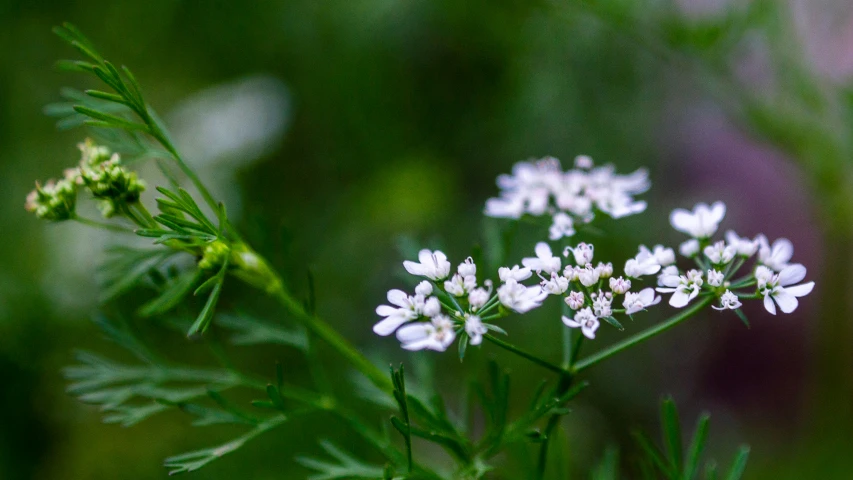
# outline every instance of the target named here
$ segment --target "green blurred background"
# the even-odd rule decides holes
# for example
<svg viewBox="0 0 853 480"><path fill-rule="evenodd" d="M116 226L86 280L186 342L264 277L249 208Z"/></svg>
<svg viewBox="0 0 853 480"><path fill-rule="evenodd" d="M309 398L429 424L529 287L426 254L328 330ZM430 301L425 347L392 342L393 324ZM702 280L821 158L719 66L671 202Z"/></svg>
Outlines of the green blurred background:
<svg viewBox="0 0 853 480"><path fill-rule="evenodd" d="M725 464L741 441L753 445L746 479L853 478L852 320L849 291L853 220L849 75L853 69L853 8L844 2L602 1L525 2L393 0L242 2L28 2L0 0L0 432L0 479L157 478L165 476L163 457L228 440L240 432L229 427L191 428L188 416L169 412L129 429L101 424L98 412L66 395L60 371L78 347L123 355L100 337L90 319L99 311L117 316L121 307L99 307L96 268L113 238L72 225L46 225L25 214L22 203L34 180L50 178L76 162L82 130L59 131L41 109L58 100L61 86L92 87L92 80L58 72L52 63L74 55L49 30L64 20L77 24L109 58L131 67L187 156L227 205L251 243L276 264L296 290L304 289L307 270L316 277L320 314L378 361L417 364L425 356L450 406L457 404L467 375L482 375L484 360L496 356L513 368L518 405L546 373L488 348L473 352L461 367L454 355L404 354L393 340L373 338L374 309L389 288L400 286L404 245L442 247L458 262L482 239L482 205L496 193L494 178L520 160L553 154L567 164L580 152L628 171L647 165L653 182L647 213L602 225L608 238L594 239L597 255L620 265L642 243L681 241L665 224L670 208L720 199L730 206L724 228L790 238L817 287L792 316L771 317L756 304L745 308L753 327L748 330L732 315L704 316L598 368L566 423L572 470L579 479L610 442L631 453L630 427L656 428L656 406L661 394L673 394L688 426L705 409L712 411L711 448ZM330 438L359 451L333 420L317 418L278 430L194 475L200 478L304 478L292 456L317 453L316 438ZM556 308L546 308L520 325L506 324L516 343L540 348L543 355L557 356L560 325ZM264 348L232 352L241 366L270 377L275 359L284 360L292 376L301 376L305 366L290 353ZM211 362L167 327L143 325L165 353ZM226 294L225 305L253 309L274 320L282 313L237 289ZM544 230L521 234L513 258L527 254ZM645 316L643 323L662 318L663 311ZM600 343L620 337L608 331Z"/></svg>

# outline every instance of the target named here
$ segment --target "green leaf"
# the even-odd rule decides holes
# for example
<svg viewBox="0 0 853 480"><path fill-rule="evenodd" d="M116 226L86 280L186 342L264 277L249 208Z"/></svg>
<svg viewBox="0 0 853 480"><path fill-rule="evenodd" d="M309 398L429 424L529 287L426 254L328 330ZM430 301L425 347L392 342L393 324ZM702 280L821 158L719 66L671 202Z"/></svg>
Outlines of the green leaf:
<svg viewBox="0 0 853 480"><path fill-rule="evenodd" d="M610 316L606 316L608 317L603 317L603 318L606 322L620 330L624 330L624 328L621 323L617 321L614 317Z"/></svg>
<svg viewBox="0 0 853 480"><path fill-rule="evenodd" d="M747 328L751 328L750 324L745 314L739 308L734 310L734 311L739 318L742 322Z"/></svg>
<svg viewBox="0 0 853 480"><path fill-rule="evenodd" d="M683 475L684 480L690 480L694 478L698 472L699 466L699 460L703 451L708 432L708 427L710 416L708 413L702 413L699 418L689 449L687 460L684 467Z"/></svg>
<svg viewBox="0 0 853 480"><path fill-rule="evenodd" d="M81 105L74 105L74 111L92 118L95 122L89 121L85 121L90 125L107 128L119 128L127 130L136 131L148 132L148 127L143 124L132 122L121 117L97 110Z"/></svg>
<svg viewBox="0 0 853 480"><path fill-rule="evenodd" d="M739 480L742 476L747 464L750 448L746 445L742 445L739 449L731 468L725 480Z"/></svg>
<svg viewBox="0 0 853 480"><path fill-rule="evenodd" d="M592 480L619 480L619 451L617 447L611 445L606 448L603 456L593 471L591 476Z"/></svg>
<svg viewBox="0 0 853 480"><path fill-rule="evenodd" d="M676 472L681 471L683 464L683 460L681 430L680 422L675 404L671 397L667 397L662 403L661 408L661 417L664 440L671 465Z"/></svg>
<svg viewBox="0 0 853 480"><path fill-rule="evenodd" d="M654 465L668 478L673 479L677 477L670 463L665 459L664 455L645 434L639 431L633 431L632 435L638 443L646 458Z"/></svg>
<svg viewBox="0 0 853 480"><path fill-rule="evenodd" d="M201 278L202 270L194 269L182 273L170 281L158 296L142 305L138 310L138 314L143 317L148 317L163 314L175 308L188 294L197 281Z"/></svg>
<svg viewBox="0 0 853 480"><path fill-rule="evenodd" d="M235 345L246 346L266 343L290 346L306 352L309 345L308 337L304 328L287 329L280 325L267 322L242 314L237 315L218 315L215 321L217 325L227 328L235 332L230 338L230 342Z"/></svg>
<svg viewBox="0 0 853 480"><path fill-rule="evenodd" d="M464 361L464 356L469 342L469 338L467 334L462 334L460 337L458 344L458 354L460 362Z"/></svg>
<svg viewBox="0 0 853 480"><path fill-rule="evenodd" d="M296 461L303 466L318 472L306 478L309 480L332 480L355 479L378 479L386 477L386 469L381 466L370 465L359 460L327 441L323 441L319 444L333 460L329 461L308 457L297 457Z"/></svg>
<svg viewBox="0 0 853 480"><path fill-rule="evenodd" d="M204 333L212 320L219 297L223 286L229 261L226 259L222 266L220 271L215 278L219 279L213 288L204 307L195 321L188 331L187 336L193 337Z"/></svg>

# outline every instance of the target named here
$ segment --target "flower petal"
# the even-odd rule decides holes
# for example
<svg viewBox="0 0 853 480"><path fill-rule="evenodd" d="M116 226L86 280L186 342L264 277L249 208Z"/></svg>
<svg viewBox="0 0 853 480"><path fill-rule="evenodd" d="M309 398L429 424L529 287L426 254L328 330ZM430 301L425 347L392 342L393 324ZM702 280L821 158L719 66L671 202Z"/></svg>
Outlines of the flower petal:
<svg viewBox="0 0 853 480"><path fill-rule="evenodd" d="M796 297L802 297L807 295L812 292L814 286L814 282L809 282L804 284L788 287L785 288L785 291Z"/></svg>
<svg viewBox="0 0 853 480"><path fill-rule="evenodd" d="M553 255L550 247L547 243L543 242L538 242L535 247L535 252L538 258L551 258Z"/></svg>
<svg viewBox="0 0 853 480"><path fill-rule="evenodd" d="M669 304L673 307L677 308L681 308L687 305L690 300L690 295L683 290L679 289L673 293L670 299Z"/></svg>
<svg viewBox="0 0 853 480"><path fill-rule="evenodd" d="M394 305L401 307L407 307L408 297L406 293L401 290L397 289L393 289L388 292L387 297L388 301Z"/></svg>
<svg viewBox="0 0 853 480"><path fill-rule="evenodd" d="M783 288L772 293L773 300L778 304L783 313L791 313L796 309L798 305L798 301L796 297L788 292Z"/></svg>
<svg viewBox="0 0 853 480"><path fill-rule="evenodd" d="M779 284L784 287L795 284L801 281L805 278L807 271L803 265L799 264L795 264L784 267L779 274Z"/></svg>
<svg viewBox="0 0 853 480"><path fill-rule="evenodd" d="M393 333L403 324L409 320L409 319L403 316L392 316L387 317L374 325L373 328L374 333L381 336L387 336ZM398 330L398 337L400 332Z"/></svg>
<svg viewBox="0 0 853 480"><path fill-rule="evenodd" d="M770 296L771 295L765 295L763 302L766 310L773 315L776 315L776 308Z"/></svg>
<svg viewBox="0 0 853 480"><path fill-rule="evenodd" d="M688 233L694 229L697 223L695 216L689 211L682 209L674 209L670 216L670 224L677 230L686 233Z"/></svg>
<svg viewBox="0 0 853 480"><path fill-rule="evenodd" d="M717 225L724 217L726 212L726 207L724 203L720 201L716 201L711 207L709 214L709 220Z"/></svg>
<svg viewBox="0 0 853 480"><path fill-rule="evenodd" d="M771 249L773 259L777 262L782 263L786 263L793 257L793 245L787 238L780 238L773 242Z"/></svg>

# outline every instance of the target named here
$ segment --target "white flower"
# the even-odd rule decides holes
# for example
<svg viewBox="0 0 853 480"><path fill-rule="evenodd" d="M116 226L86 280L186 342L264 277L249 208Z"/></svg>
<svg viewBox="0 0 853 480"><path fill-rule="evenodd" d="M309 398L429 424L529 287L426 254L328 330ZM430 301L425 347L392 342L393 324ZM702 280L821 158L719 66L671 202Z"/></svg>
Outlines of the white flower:
<svg viewBox="0 0 853 480"><path fill-rule="evenodd" d="M463 278L463 284L465 291L469 292L474 290L477 286L477 281L475 275L468 275Z"/></svg>
<svg viewBox="0 0 853 480"><path fill-rule="evenodd" d="M593 258L594 248L593 244L581 243L574 248L568 247L567 246L564 252L564 256L568 256L568 252L571 251L575 261L578 266L584 266L591 263Z"/></svg>
<svg viewBox="0 0 853 480"><path fill-rule="evenodd" d="M612 303L612 297L599 291L595 296L593 300L593 310L596 317L607 317L612 315L612 311L611 307Z"/></svg>
<svg viewBox="0 0 853 480"><path fill-rule="evenodd" d="M448 346L452 344L455 339L454 323L447 317L443 316L434 317L430 323L424 322L415 323L404 326L398 330L396 335L398 340L402 342L402 348L409 350L419 350L428 349L442 352L446 350Z"/></svg>
<svg viewBox="0 0 853 480"><path fill-rule="evenodd" d="M409 296L403 291L396 289L392 289L387 294L387 299L393 306L385 305L381 305L376 308L376 313L385 318L374 325L373 329L374 333L383 336L389 335L399 328L402 324L416 319L421 315L425 301L422 295Z"/></svg>
<svg viewBox="0 0 853 480"><path fill-rule="evenodd" d="M519 283L513 279L508 279L505 284L498 288L497 294L500 302L506 307L519 313L525 313L540 306L542 301L547 297L547 293L543 291L540 286L532 286L528 287Z"/></svg>
<svg viewBox="0 0 853 480"><path fill-rule="evenodd" d="M422 296L427 297L432 294L433 290L432 284L428 281L422 281L416 286L415 293Z"/></svg>
<svg viewBox="0 0 853 480"><path fill-rule="evenodd" d="M567 278L570 282L578 280L578 274L582 267L578 267L570 265L566 265L563 271L563 276Z"/></svg>
<svg viewBox="0 0 853 480"><path fill-rule="evenodd" d="M565 316L562 316L562 320L565 325L571 328L581 328L582 332L588 339L595 339L595 333L601 323L599 321L595 316L590 308L586 307L575 314L574 319L571 319Z"/></svg>
<svg viewBox="0 0 853 480"><path fill-rule="evenodd" d="M610 278L609 284L612 292L616 294L624 294L630 290L631 286L631 281L623 278L621 276L617 278Z"/></svg>
<svg viewBox="0 0 853 480"><path fill-rule="evenodd" d="M709 269L707 272L707 281L710 286L717 287L721 286L724 280L724 274L716 269Z"/></svg>
<svg viewBox="0 0 853 480"><path fill-rule="evenodd" d="M742 304L738 297L730 291L726 290L724 294L720 298L721 303L720 307L714 306L712 304L712 308L722 311L722 310L729 309L734 310L742 306Z"/></svg>
<svg viewBox="0 0 853 480"><path fill-rule="evenodd" d="M467 316L465 323L465 330L470 338L470 344L475 346L481 344L483 335L487 333L487 328L483 324L479 316Z"/></svg>
<svg viewBox="0 0 853 480"><path fill-rule="evenodd" d="M549 239L553 241L558 240L564 237L572 237L576 232L573 226L573 220L569 215L563 212L557 212L553 217L553 222L549 229Z"/></svg>
<svg viewBox="0 0 853 480"><path fill-rule="evenodd" d="M552 295L559 295L565 292L568 288L569 280L564 277L560 276L556 273L552 273L550 279L543 279L540 283L544 291Z"/></svg>
<svg viewBox="0 0 853 480"><path fill-rule="evenodd" d="M744 237L739 237L734 231L730 230L726 232L725 236L727 243L736 250L737 254L745 257L749 257L755 254L759 247L759 243L757 239L751 240Z"/></svg>
<svg viewBox="0 0 853 480"><path fill-rule="evenodd" d="M661 271L657 278L657 282L658 286L664 286L674 281L677 282L679 277L680 273L677 267L673 265L665 268Z"/></svg>
<svg viewBox="0 0 853 480"><path fill-rule="evenodd" d="M425 302L422 311L423 315L430 318L435 317L441 313L441 306L439 300L435 297L428 297Z"/></svg>
<svg viewBox="0 0 853 480"><path fill-rule="evenodd" d="M788 239L780 238L773 242L772 247L768 242L767 237L761 234L756 237L759 246L758 251L758 262L765 265L774 271L779 272L787 266L793 255L793 245Z"/></svg>
<svg viewBox="0 0 853 480"><path fill-rule="evenodd" d="M466 291L465 280L460 274L454 274L452 278L444 282L444 287L445 291L450 294L459 297L465 295Z"/></svg>
<svg viewBox="0 0 853 480"><path fill-rule="evenodd" d="M578 280L583 286L589 287L595 285L599 280L599 275L596 269L589 265L585 266L587 267L580 268L576 268L575 271L577 274Z"/></svg>
<svg viewBox="0 0 853 480"><path fill-rule="evenodd" d="M467 257L465 261L458 266L457 272L464 277L472 276L476 275L477 268L473 261L472 257Z"/></svg>
<svg viewBox="0 0 853 480"><path fill-rule="evenodd" d="M530 257L522 259L522 264L526 267L534 271L543 271L541 272L551 273L559 271L561 266L561 260L559 257L553 256L550 246L544 242L538 242L535 248L536 257Z"/></svg>
<svg viewBox="0 0 853 480"><path fill-rule="evenodd" d="M511 268L505 267L500 267L498 271L499 277L502 282L506 282L510 279L513 279L517 281L522 281L527 279L531 277L532 275L531 269L519 267L520 266L516 265Z"/></svg>
<svg viewBox="0 0 853 480"><path fill-rule="evenodd" d="M585 298L583 292L572 291L565 299L566 304L573 310L577 310L583 306L585 302Z"/></svg>
<svg viewBox="0 0 853 480"><path fill-rule="evenodd" d="M523 215L525 208L525 198L513 195L496 198L491 198L486 201L485 215L490 217L499 218L511 218L515 219L519 218Z"/></svg>
<svg viewBox="0 0 853 480"><path fill-rule="evenodd" d="M755 278L759 279L758 283L759 293L764 295L764 305L768 312L775 315L776 311L774 303L778 304L783 313L791 313L798 307L798 298L807 295L813 290L814 282L795 285L806 277L806 268L798 263L784 267L779 273L768 276L767 268L759 273L762 267L758 267Z"/></svg>
<svg viewBox="0 0 853 480"><path fill-rule="evenodd" d="M681 308L685 306L698 295L703 283L702 276L702 272L697 270L689 270L687 274L674 278L670 275L666 276L660 276L659 281L665 286L656 288L657 292L666 293L673 293L668 304L676 308Z"/></svg>
<svg viewBox="0 0 853 480"><path fill-rule="evenodd" d="M672 248L665 247L662 245L655 245L653 248L652 255L657 263L661 266L664 267L674 264L676 261L675 254Z"/></svg>
<svg viewBox="0 0 853 480"><path fill-rule="evenodd" d="M599 262L595 269L598 274L600 278L610 278L613 274L614 269L613 268L613 264L609 262L607 263Z"/></svg>
<svg viewBox="0 0 853 480"><path fill-rule="evenodd" d="M404 261L403 265L408 272L413 275L422 276L435 280L442 280L448 277L451 269L451 265L445 254L437 250L433 252L427 249L424 249L419 252L419 263L411 261Z"/></svg>
<svg viewBox="0 0 853 480"><path fill-rule="evenodd" d="M488 300L490 295L489 291L482 288L476 288L470 292L468 298L469 304L475 311L483 307Z"/></svg>
<svg viewBox="0 0 853 480"><path fill-rule="evenodd" d="M646 288L638 292L627 292L623 301L623 305L626 310L625 314L630 315L643 310L647 307L658 304L661 300L660 296L655 295L655 291L651 288Z"/></svg>
<svg viewBox="0 0 853 480"><path fill-rule="evenodd" d="M694 256L698 253L700 249L700 245L698 239L690 239L680 244L679 248L679 252L684 256L690 258Z"/></svg>
<svg viewBox="0 0 853 480"><path fill-rule="evenodd" d="M709 207L706 203L698 203L691 212L684 209L674 209L670 216L670 223L677 230L687 234L694 238L707 238L713 235L717 230L719 224L725 215L726 209L725 205L721 202L716 202Z"/></svg>
<svg viewBox="0 0 853 480"><path fill-rule="evenodd" d="M593 162L592 158L586 155L577 155L574 160L574 167L582 169L589 169L593 167Z"/></svg>
<svg viewBox="0 0 853 480"><path fill-rule="evenodd" d="M646 275L651 275L660 271L661 267L653 253L647 248L641 245L639 248L639 253L633 258L627 261L624 268L625 274L630 277L637 278Z"/></svg>
<svg viewBox="0 0 853 480"><path fill-rule="evenodd" d="M732 261L738 251L732 246L728 245L723 241L718 241L712 245L705 247L704 252L705 256L714 264L718 265L722 264L726 264Z"/></svg>

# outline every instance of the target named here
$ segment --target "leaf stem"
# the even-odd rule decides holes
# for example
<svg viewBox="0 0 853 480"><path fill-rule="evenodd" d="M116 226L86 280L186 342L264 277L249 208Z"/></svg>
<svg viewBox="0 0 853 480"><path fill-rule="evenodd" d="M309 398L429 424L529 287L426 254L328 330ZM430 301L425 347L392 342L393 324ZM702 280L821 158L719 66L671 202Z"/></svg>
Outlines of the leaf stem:
<svg viewBox="0 0 853 480"><path fill-rule="evenodd" d="M554 372L563 375L570 375L570 371L545 360L538 357L522 349L488 334L483 336L484 338L502 348L533 362L534 363Z"/></svg>
<svg viewBox="0 0 853 480"><path fill-rule="evenodd" d="M573 372L579 372L596 364L622 351L657 335L671 328L692 316L710 304L716 297L707 297L701 301L660 323L626 339L585 358L574 365Z"/></svg>
<svg viewBox="0 0 853 480"><path fill-rule="evenodd" d="M78 216L75 215L72 219L77 222L85 225L109 231L127 233L134 233L134 230L120 225L116 225L87 218Z"/></svg>

